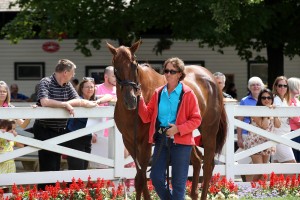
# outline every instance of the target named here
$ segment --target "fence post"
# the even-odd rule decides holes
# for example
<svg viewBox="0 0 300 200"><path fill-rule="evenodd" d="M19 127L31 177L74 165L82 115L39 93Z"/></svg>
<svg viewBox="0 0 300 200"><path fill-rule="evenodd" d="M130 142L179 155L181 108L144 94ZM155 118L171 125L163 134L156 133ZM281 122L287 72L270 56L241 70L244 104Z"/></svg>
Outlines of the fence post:
<svg viewBox="0 0 300 200"><path fill-rule="evenodd" d="M115 170L114 173L116 178L124 177L125 176L124 173L124 146L121 134L116 126L114 126L114 131L115 129L114 135L115 137L114 146L115 144L114 149L115 153L114 158L115 158L114 169Z"/></svg>
<svg viewBox="0 0 300 200"><path fill-rule="evenodd" d="M225 150L225 172L227 180L234 180L235 176L234 169L235 166L234 161L234 119L234 111L236 102L227 102L226 104L225 102L225 107L227 114L227 120L228 124L227 137L225 145L226 149Z"/></svg>

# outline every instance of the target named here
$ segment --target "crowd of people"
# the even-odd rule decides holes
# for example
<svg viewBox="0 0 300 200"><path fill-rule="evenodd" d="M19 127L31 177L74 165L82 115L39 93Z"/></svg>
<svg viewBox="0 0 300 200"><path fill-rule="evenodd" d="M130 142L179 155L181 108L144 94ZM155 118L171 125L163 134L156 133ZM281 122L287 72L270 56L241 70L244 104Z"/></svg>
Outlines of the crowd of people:
<svg viewBox="0 0 300 200"><path fill-rule="evenodd" d="M64 108L70 115L74 115L74 107L94 107L105 104L110 101L116 98L115 94L107 94L97 98L95 94L97 85L96 85L92 77L84 77L82 81L79 84L77 91L70 82L74 78L76 66L72 61L65 59L60 59L55 67L55 71L51 76L43 78L35 87L35 93L31 96L36 98L37 106L57 108ZM68 119L36 119L32 129L35 139L41 140L45 140L82 128L86 126L87 119L73 118ZM1 93L0 96L0 102L3 107L12 107L14 106L10 103L13 98L16 102L29 101L29 98L18 92L18 86L15 84L11 84L10 90L5 82L1 81L0 86ZM38 151L39 169L41 171L60 171L61 155L57 153L44 150ZM89 153L91 152L92 135L90 134L83 137L67 142L63 145L74 149ZM1 120L1 127L2 131L10 132L16 134L14 123L17 123L21 128L25 128L27 124L27 120L19 120ZM71 157L67 157L69 169L87 169L88 163L83 160ZM13 159L0 164L0 173L8 173L15 172L16 168ZM2 139L0 141L0 153L12 151L14 145L23 146L13 142ZM45 189L46 184L39 184L38 189ZM6 124L12 124L9 126ZM26 123L26 125L21 125Z"/></svg>
<svg viewBox="0 0 300 200"><path fill-rule="evenodd" d="M139 114L144 123L150 123L155 130L155 134L149 131L149 137L153 138L154 148L153 158L158 164L153 167L150 176L159 196L165 200L170 194L173 199L183 199L190 158L191 148L195 143L191 129L196 129L201 123L201 117L196 96L192 90L182 82L185 76L183 60L177 58L170 58L162 65L167 84L157 89L152 98L151 103L147 105L141 97ZM97 85L92 77L85 77L80 81L74 77L76 66L72 61L61 58L58 62L52 75L44 78L36 85L34 93L29 97L19 93L17 84L13 84L9 87L5 82L0 81L0 104L4 107L13 107L10 101L32 101L37 102L37 106L43 107L64 108L70 115L74 115L74 107L92 107L109 105L109 102L116 102L116 80L112 66L108 66L104 71L104 83ZM295 77L287 78L283 76L278 76L275 81L270 91L259 77L251 77L248 81L248 94L240 100L239 105L244 106L265 106L271 108L291 106L300 106L299 98L300 88L300 79ZM32 129L35 138L42 141L86 127L88 118L71 118L69 119L36 119ZM300 128L300 117L270 117L261 116L257 117L239 117L238 119L275 134L281 135ZM300 162L300 152L282 144L277 144L276 146L251 155L251 162L255 164L272 162L283 163L293 163ZM61 154L44 150L39 150L38 155L40 171L60 171ZM256 146L267 141L264 137L237 127L237 145L240 151ZM92 133L62 144L67 147L88 153L91 153L93 147L97 142L99 135ZM219 71L213 74L225 101L237 101L237 93L234 83L229 84L225 93L226 76ZM0 128L4 131L16 134L15 127L18 123L23 129L27 125L26 120L0 120ZM172 170L172 193L169 192L165 185L166 179L165 175L166 169L165 163L167 150L170 150ZM87 161L69 156L67 156L69 170L80 170L87 169L89 165ZM179 102L188 97L190 104L193 103L194 109L185 110L185 119L178 113ZM0 164L0 173L10 173L16 171L15 163L11 160ZM0 154L11 151L14 145L23 145L0 139ZM182 121L190 121L195 126L186 128L175 123L179 115ZM243 177L247 181L256 181L261 179L261 175ZM100 137L107 137L109 131L105 129ZM46 184L39 184L37 189L45 189ZM180 133L183 129L186 132L183 137ZM299 143L300 137L292 139ZM125 148L125 156L129 155ZM161 132L166 134L157 134ZM138 95L142 95L139 91Z"/></svg>
<svg viewBox="0 0 300 200"><path fill-rule="evenodd" d="M248 86L249 92L247 96L241 99L240 105L245 106L265 106L273 109L277 107L295 106L299 106L300 83L300 79L295 77L287 78L284 76L278 76L275 80L272 87L272 91L265 87L262 81L259 77L251 77L248 82ZM267 131L271 134L283 135L292 131L300 128L300 117L268 117L262 116L260 117L240 117L239 119L244 121L246 123L251 124ZM270 162L281 163L294 163L299 162L299 151L295 150L288 146L281 144L277 144L276 146L251 155L251 163L266 163ZM266 138L238 127L237 129L237 133L239 152L242 149L248 149L268 141ZM256 175L254 176L244 176L242 180L249 181L257 181L261 179L262 175ZM292 140L299 142L299 137L297 137Z"/></svg>

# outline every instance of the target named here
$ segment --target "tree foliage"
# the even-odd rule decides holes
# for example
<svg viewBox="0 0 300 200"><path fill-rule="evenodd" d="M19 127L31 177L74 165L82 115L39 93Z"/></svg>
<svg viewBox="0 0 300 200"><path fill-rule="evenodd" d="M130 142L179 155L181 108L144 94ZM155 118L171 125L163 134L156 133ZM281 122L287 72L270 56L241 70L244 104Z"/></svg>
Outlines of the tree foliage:
<svg viewBox="0 0 300 200"><path fill-rule="evenodd" d="M238 51L238 54L243 58L248 59L252 58L252 52L255 51L260 52L263 48L267 48L267 58L265 58L268 63L268 86L271 87L276 77L284 74L284 55L290 57L291 60L296 55L300 55L300 39L298 36L300 29L300 17L299 13L300 9L300 3L296 0L242 0L231 0L231 3L235 5L233 11L231 6L220 0L214 0L214 16L219 28L218 33L221 33L216 37L226 46L230 45L235 46ZM221 24L226 24L226 26L222 26Z"/></svg>
<svg viewBox="0 0 300 200"><path fill-rule="evenodd" d="M4 37L15 43L24 38L52 38L60 40L66 38L77 38L76 48L81 50L84 55L91 56L89 45L96 49L100 49L100 43L102 38L119 39L121 43L127 44L131 42L134 36L134 28L129 24L132 24L131 17L131 6L120 0L100 0L42 0L18 0L14 3L19 5L21 11L14 20L6 25L2 30Z"/></svg>
<svg viewBox="0 0 300 200"><path fill-rule="evenodd" d="M139 15L143 14L138 23L162 29L166 27L171 29L171 37L175 39L198 40L200 46L206 45L221 52L223 47L230 46L235 46L239 56L243 59L258 59L268 61L268 84L270 87L276 77L284 74L283 67L284 54L292 58L296 55L300 55L300 39L298 36L300 29L300 3L296 0L232 0L228 1L220 0L205 0L201 1L195 0L164 0L162 4L160 0L151 0L151 2L146 0L140 0L135 7L139 11ZM259 52L266 47L267 50L267 58L261 57L253 58L253 51Z"/></svg>
<svg viewBox="0 0 300 200"><path fill-rule="evenodd" d="M129 46L132 41L137 39L144 33L155 29L160 35L161 41L153 49L159 54L171 44L170 39L199 40L199 47L206 45L221 52L224 46L235 46L241 58L248 60L252 58L252 52L267 48L269 60L276 51L278 55L286 55L292 58L300 53L300 39L299 34L300 30L300 4L298 0L200 0L132 0L127 2L120 0L19 0L15 1L21 7L22 11L14 20L2 29L4 36L14 42L24 38L77 38L77 46L85 55L90 56L89 46L99 49L101 38L117 39L120 43ZM271 66L269 61L269 69L275 66ZM280 66L282 61L278 60Z"/></svg>

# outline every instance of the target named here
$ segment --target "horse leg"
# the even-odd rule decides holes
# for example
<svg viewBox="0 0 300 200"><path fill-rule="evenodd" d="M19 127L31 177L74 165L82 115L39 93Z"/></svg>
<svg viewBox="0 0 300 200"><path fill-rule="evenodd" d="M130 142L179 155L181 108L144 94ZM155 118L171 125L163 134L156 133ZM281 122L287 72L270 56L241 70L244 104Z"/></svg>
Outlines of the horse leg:
<svg viewBox="0 0 300 200"><path fill-rule="evenodd" d="M192 187L191 191L191 195L190 195L193 200L197 200L198 198L198 188L199 176L201 168L201 159L202 155L198 148L195 146L194 146L191 153L191 160L193 167Z"/></svg>
<svg viewBox="0 0 300 200"><path fill-rule="evenodd" d="M135 179L135 183L136 193L137 193L136 198L137 200L141 199L141 192L143 192L143 199L146 200L151 200L150 194L147 185L147 178L146 173L150 158L151 154L151 143L150 145L146 139L146 143L141 145L139 149L139 159L140 163L137 163L139 164L141 168L136 164L137 172ZM138 192L139 190L139 194Z"/></svg>
<svg viewBox="0 0 300 200"><path fill-rule="evenodd" d="M213 133L214 132L207 132L212 134L206 137L202 137L203 141L204 150L203 171L203 180L204 178L203 184L201 198L201 200L206 200L208 191L209 185L212 175L215 164L214 161L216 141L215 136ZM206 139L207 137L207 141Z"/></svg>
<svg viewBox="0 0 300 200"><path fill-rule="evenodd" d="M136 200L140 200L141 199L141 195L143 190L144 185L143 187L145 181L143 175L144 171L143 173L143 170L139 169L137 165L136 167L137 171L137 173L135 177L135 184L136 196Z"/></svg>
<svg viewBox="0 0 300 200"><path fill-rule="evenodd" d="M141 145L141 152L140 156L141 156L140 160L141 160L143 165L141 166L143 171L142 176L143 174L142 180L143 178L143 194L144 200L151 200L151 199L147 184L147 175L146 177L147 170L149 163L151 157L152 145L148 143L148 140L144 140L145 142L145 143Z"/></svg>
<svg viewBox="0 0 300 200"><path fill-rule="evenodd" d="M147 182L146 172L147 168L146 168L142 174L143 174L143 184L144 182L143 189L143 196L144 200L151 200L150 194L148 189Z"/></svg>
<svg viewBox="0 0 300 200"><path fill-rule="evenodd" d="M127 150L130 154L134 160L135 164L136 172L134 184L135 185L136 199L138 200L142 199L141 198L143 187L143 182L144 182L142 178L141 178L143 173L146 173L141 169L140 168L140 163L139 158L137 161L134 157L135 153L139 154L139 151L135 152L133 146L131 142L124 137L124 134L123 137L123 141L125 146Z"/></svg>
<svg viewBox="0 0 300 200"><path fill-rule="evenodd" d="M137 169L137 173L135 177L135 184L136 196L136 200L140 200L142 192L143 192L143 199L146 200L151 200L149 191L147 185L146 169Z"/></svg>

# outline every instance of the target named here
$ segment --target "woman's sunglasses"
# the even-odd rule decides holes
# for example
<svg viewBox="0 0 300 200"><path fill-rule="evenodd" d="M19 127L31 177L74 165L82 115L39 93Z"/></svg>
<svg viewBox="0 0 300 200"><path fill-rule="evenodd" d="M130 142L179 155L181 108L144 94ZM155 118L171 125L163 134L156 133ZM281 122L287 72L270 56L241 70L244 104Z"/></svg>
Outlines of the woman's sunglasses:
<svg viewBox="0 0 300 200"><path fill-rule="evenodd" d="M178 71L173 70L165 69L164 72L166 74L170 73L171 74L173 75L180 72Z"/></svg>
<svg viewBox="0 0 300 200"><path fill-rule="evenodd" d="M289 86L285 84L278 84L277 87L282 88L282 87L287 88Z"/></svg>
<svg viewBox="0 0 300 200"><path fill-rule="evenodd" d="M94 78L90 77L83 77L83 81L94 81Z"/></svg>
<svg viewBox="0 0 300 200"><path fill-rule="evenodd" d="M265 99L271 100L273 98L270 96L262 96L261 99L263 100L267 100Z"/></svg>

